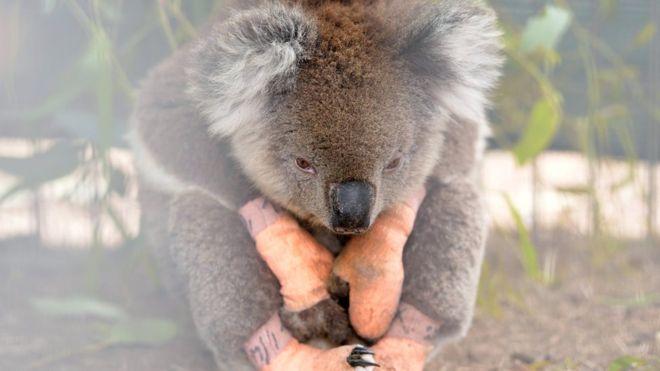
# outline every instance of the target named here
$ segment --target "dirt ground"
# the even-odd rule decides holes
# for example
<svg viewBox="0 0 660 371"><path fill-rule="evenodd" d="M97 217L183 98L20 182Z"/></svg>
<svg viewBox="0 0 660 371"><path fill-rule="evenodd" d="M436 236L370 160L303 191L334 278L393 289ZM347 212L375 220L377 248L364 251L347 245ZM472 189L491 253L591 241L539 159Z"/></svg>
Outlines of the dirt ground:
<svg viewBox="0 0 660 371"><path fill-rule="evenodd" d="M547 277L555 277L550 284L535 282L526 276L517 257L515 241L499 236L491 237L474 326L465 340L447 347L429 366L430 370L606 370L615 359L624 356L633 356L647 361L644 369L660 371L660 246L639 242L617 243L605 241L595 244L558 232L541 238L539 255ZM139 249L126 249L110 252L68 252L45 250L29 239L0 242L0 370L160 370L213 370L212 360L197 340L186 317L161 289L146 255ZM119 306L132 315L145 318L170 318L178 322L178 336L161 346L96 346L102 319L85 317L54 318L37 311L33 304L35 298L58 298L79 295L92 295Z"/></svg>

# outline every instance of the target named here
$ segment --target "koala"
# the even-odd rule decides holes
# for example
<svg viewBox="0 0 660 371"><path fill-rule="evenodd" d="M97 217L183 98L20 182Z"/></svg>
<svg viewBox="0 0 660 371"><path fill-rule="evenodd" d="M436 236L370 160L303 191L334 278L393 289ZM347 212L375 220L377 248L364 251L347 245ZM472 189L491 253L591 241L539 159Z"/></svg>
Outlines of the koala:
<svg viewBox="0 0 660 371"><path fill-rule="evenodd" d="M245 203L261 195L289 212L334 254L339 253L348 239L369 229L376 216L423 185L428 190L404 252L405 278L401 300L443 324L432 340L438 350L445 342L464 336L471 322L486 236L486 220L476 176L489 131L487 121L488 95L497 82L502 62L500 37L494 12L480 2L453 0L256 0L227 2L226 9L191 41L154 69L143 83L132 119L130 139L138 167L144 234L162 263L165 276L182 289L199 334L222 370L252 369L243 346L247 339L282 306L277 280L260 258L236 211ZM281 313L285 325L302 341L319 334L339 342L346 337L348 325L342 306L335 301L321 303L309 313ZM337 191L351 196L338 200Z"/></svg>

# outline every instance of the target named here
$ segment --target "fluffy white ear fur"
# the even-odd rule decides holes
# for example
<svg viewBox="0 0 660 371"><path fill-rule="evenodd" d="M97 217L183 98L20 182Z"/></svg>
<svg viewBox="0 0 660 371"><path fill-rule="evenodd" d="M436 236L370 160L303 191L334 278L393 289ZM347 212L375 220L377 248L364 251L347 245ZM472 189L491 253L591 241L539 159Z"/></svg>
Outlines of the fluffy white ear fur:
<svg viewBox="0 0 660 371"><path fill-rule="evenodd" d="M429 79L434 87L434 94L443 108L457 118L478 123L485 123L485 109L488 104L488 94L498 80L503 59L501 52L501 32L497 26L497 19L493 10L474 0L445 0L436 2L428 1L419 1L410 5L409 21L403 25L401 46L403 56L407 58L415 70Z"/></svg>
<svg viewBox="0 0 660 371"><path fill-rule="evenodd" d="M190 81L189 92L210 122L209 131L214 135L228 136L234 133L240 126L260 120L269 92L286 90L294 83L299 61L305 59L309 48L314 45L317 35L315 23L297 7L289 7L272 2L270 5L238 13L216 28L195 46L187 73Z"/></svg>

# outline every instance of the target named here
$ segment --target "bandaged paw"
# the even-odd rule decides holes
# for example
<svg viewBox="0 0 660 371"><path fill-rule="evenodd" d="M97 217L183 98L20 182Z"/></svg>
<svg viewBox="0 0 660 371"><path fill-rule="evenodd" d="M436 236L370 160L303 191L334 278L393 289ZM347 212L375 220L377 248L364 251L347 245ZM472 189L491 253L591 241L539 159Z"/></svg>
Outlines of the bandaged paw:
<svg viewBox="0 0 660 371"><path fill-rule="evenodd" d="M327 291L327 281L331 273L333 262L333 256L327 249L320 244L288 214L277 209L262 197L246 204L239 212L255 242L260 255L280 282L285 309L292 312L300 312L313 307L321 301L329 299L329 295Z"/></svg>
<svg viewBox="0 0 660 371"><path fill-rule="evenodd" d="M247 355L256 368L263 371L307 371L311 370L320 371L374 371L377 366L374 359L374 352L363 346L356 345L346 346L325 350L302 344L293 338L291 334L284 328L278 316L274 316L249 339L244 348Z"/></svg>
<svg viewBox="0 0 660 371"><path fill-rule="evenodd" d="M412 231L418 209L425 195L423 188L405 202L396 205L379 216L370 230L364 235L355 237L349 242L335 262L333 270L334 275L349 284L349 315L351 323L357 334L364 338L373 340L382 337L390 326L398 307L404 278L403 259L403 251L409 236Z"/></svg>
<svg viewBox="0 0 660 371"><path fill-rule="evenodd" d="M387 371L423 371L429 353L432 349L432 341L440 330L441 323L430 318L422 313L412 306L402 302L390 329L385 336L373 347L373 351L378 355L376 359L381 366L380 370Z"/></svg>

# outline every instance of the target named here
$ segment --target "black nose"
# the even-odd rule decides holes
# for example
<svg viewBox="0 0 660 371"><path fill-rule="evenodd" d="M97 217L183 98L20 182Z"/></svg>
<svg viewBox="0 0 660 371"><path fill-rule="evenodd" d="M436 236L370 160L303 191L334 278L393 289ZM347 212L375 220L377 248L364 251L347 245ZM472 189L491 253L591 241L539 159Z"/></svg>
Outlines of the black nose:
<svg viewBox="0 0 660 371"><path fill-rule="evenodd" d="M373 188L369 183L361 181L349 181L338 184L333 184L330 188L330 200L332 211L332 226L337 233L362 233L369 227L371 210L374 197L374 192Z"/></svg>

